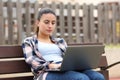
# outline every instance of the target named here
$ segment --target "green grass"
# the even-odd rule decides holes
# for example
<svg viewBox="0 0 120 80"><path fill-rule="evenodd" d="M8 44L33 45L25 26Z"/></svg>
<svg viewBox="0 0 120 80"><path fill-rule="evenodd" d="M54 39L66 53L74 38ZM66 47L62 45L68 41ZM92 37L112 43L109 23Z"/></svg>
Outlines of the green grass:
<svg viewBox="0 0 120 80"><path fill-rule="evenodd" d="M115 44L117 45L113 44L108 44L110 45L105 45L106 48L120 48L120 44Z"/></svg>

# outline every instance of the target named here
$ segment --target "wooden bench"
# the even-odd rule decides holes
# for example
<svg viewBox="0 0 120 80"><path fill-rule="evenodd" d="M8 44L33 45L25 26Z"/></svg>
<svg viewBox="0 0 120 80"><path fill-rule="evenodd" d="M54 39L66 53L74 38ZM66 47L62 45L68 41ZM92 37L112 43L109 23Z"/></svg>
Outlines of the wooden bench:
<svg viewBox="0 0 120 80"><path fill-rule="evenodd" d="M31 70L27 64L25 62L23 56L23 54L21 46L17 45L13 45L15 46L0 46L0 80L33 80L33 76L31 72ZM103 69L106 67L107 67L107 63L106 56L103 56L102 54L100 63L98 67L99 68L99 72L103 74L105 76L106 80L109 80L108 70ZM99 44L96 45L100 45L104 47L103 45ZM83 45L87 45L85 44L80 44ZM91 43L90 45L92 46Z"/></svg>

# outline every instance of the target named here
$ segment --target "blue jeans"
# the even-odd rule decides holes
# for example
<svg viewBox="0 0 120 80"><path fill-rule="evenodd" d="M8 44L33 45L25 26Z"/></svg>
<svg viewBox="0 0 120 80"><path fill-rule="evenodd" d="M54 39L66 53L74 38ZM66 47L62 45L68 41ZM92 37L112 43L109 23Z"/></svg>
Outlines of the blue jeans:
<svg viewBox="0 0 120 80"><path fill-rule="evenodd" d="M80 72L74 71L60 72L49 72L46 78L46 80L105 80L104 76L98 72L91 70L87 70Z"/></svg>

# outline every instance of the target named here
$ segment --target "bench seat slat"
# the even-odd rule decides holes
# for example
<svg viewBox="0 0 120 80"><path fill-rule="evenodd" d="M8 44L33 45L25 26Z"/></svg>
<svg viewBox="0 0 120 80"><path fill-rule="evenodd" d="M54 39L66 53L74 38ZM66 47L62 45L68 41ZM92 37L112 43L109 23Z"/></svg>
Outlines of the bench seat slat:
<svg viewBox="0 0 120 80"><path fill-rule="evenodd" d="M25 76L23 77L19 77L7 78L0 78L0 80L33 80L33 76Z"/></svg>

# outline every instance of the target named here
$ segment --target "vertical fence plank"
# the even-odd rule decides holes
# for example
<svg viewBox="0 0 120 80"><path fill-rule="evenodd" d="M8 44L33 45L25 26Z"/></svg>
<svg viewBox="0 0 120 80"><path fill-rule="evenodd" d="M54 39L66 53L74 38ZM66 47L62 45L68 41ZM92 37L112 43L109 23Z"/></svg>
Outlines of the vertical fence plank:
<svg viewBox="0 0 120 80"><path fill-rule="evenodd" d="M0 45L3 45L4 43L4 39L5 41L4 36L5 38L4 33L4 28L5 28L3 24L3 19L4 21L3 16L3 4L2 0L0 0Z"/></svg>
<svg viewBox="0 0 120 80"><path fill-rule="evenodd" d="M89 32L88 34L89 28L88 23L89 25L88 18L88 7L85 3L83 6L83 37L84 35L83 39L84 43L88 43L89 42L89 38L88 36Z"/></svg>
<svg viewBox="0 0 120 80"><path fill-rule="evenodd" d="M80 43L81 42L80 39L80 18L79 11L80 7L78 3L76 3L75 6L75 19L76 31L76 43Z"/></svg>
<svg viewBox="0 0 120 80"><path fill-rule="evenodd" d="M67 25L68 35L68 43L73 43L73 34L72 30L73 32L72 19L72 7L71 3L68 3L67 6L67 19L68 27Z"/></svg>
<svg viewBox="0 0 120 80"><path fill-rule="evenodd" d="M89 13L89 20L90 24L89 22L90 26L89 24L90 29L89 27L90 31L89 34L90 42L95 42L95 35L96 35L95 31L94 18L94 7L92 3L90 6L89 4L89 10L90 8Z"/></svg>
<svg viewBox="0 0 120 80"><path fill-rule="evenodd" d="M64 7L63 3L60 3L59 7L61 8L59 9L60 11L59 15L60 13L59 17L59 21L60 25L59 24L60 32L60 36L64 38L64 33L65 33L64 29L65 31L64 26Z"/></svg>
<svg viewBox="0 0 120 80"><path fill-rule="evenodd" d="M118 23L118 27L117 31L118 35L117 38L118 36L118 43L120 43L120 3L118 6L118 12L119 10L118 15L118 20L119 18Z"/></svg>
<svg viewBox="0 0 120 80"><path fill-rule="evenodd" d="M103 13L104 17L104 32L105 36L104 34L105 42L107 45L109 42L108 43L109 39L109 33L108 29L109 31L108 27L109 29L108 20L108 4L105 3L104 6L104 15Z"/></svg>
<svg viewBox="0 0 120 80"><path fill-rule="evenodd" d="M56 3L54 2L50 3L53 4L51 6L52 10L56 13ZM57 31L57 24L56 27L54 31L53 36L56 37ZM56 23L57 23L57 22L56 21Z"/></svg>
<svg viewBox="0 0 120 80"><path fill-rule="evenodd" d="M40 6L37 0L34 4L34 21L37 20L39 8L41 8L38 6Z"/></svg>
<svg viewBox="0 0 120 80"><path fill-rule="evenodd" d="M48 5L46 1L43 1L42 5L43 3L42 7L48 7Z"/></svg>
<svg viewBox="0 0 120 80"><path fill-rule="evenodd" d="M22 6L20 1L18 0L16 3L16 7L17 19L17 23L18 35L18 44L21 44L23 38L22 37L24 36L22 26Z"/></svg>
<svg viewBox="0 0 120 80"><path fill-rule="evenodd" d="M34 22L33 27L33 31L35 34L35 30L37 26L36 23L37 17L38 19L38 14L40 10L40 5L37 0L34 4Z"/></svg>
<svg viewBox="0 0 120 80"><path fill-rule="evenodd" d="M104 15L103 10L103 6L100 4L99 3L97 10L98 8L98 42L103 43L104 43L104 39L103 34L104 36L103 29L104 29L103 22L103 13Z"/></svg>
<svg viewBox="0 0 120 80"><path fill-rule="evenodd" d="M116 17L117 13L116 15L117 10L116 9L116 5L114 4L112 4L112 7L113 17L112 21L113 19L112 24L113 36L112 35L113 39L113 43L116 44L117 43L116 30Z"/></svg>
<svg viewBox="0 0 120 80"><path fill-rule="evenodd" d="M8 15L7 13L8 17L8 44L13 44L14 40L13 42L14 39L13 38L13 27L14 29L13 24L13 17L12 13L13 15L12 5L12 1L10 0L8 0L7 7L7 11Z"/></svg>
<svg viewBox="0 0 120 80"><path fill-rule="evenodd" d="M108 5L108 32L109 30L108 34L109 38L107 42L108 42L108 44L112 42L113 42L112 37L113 33L112 32L112 14L111 5Z"/></svg>
<svg viewBox="0 0 120 80"><path fill-rule="evenodd" d="M116 28L116 32L117 34L116 33L117 39L117 43L119 43L120 41L120 4L118 4L117 7L117 17Z"/></svg>
<svg viewBox="0 0 120 80"><path fill-rule="evenodd" d="M30 9L31 11L30 7L31 9L30 2L28 1L26 1L25 6L26 13L25 14L25 19L26 27L25 25L26 31L26 36L30 36L31 34L31 14Z"/></svg>
<svg viewBox="0 0 120 80"><path fill-rule="evenodd" d="M117 38L116 43L120 42L119 41L119 30L118 32L119 28L119 7L117 3L116 8L116 24L115 22L116 28L116 40Z"/></svg>

